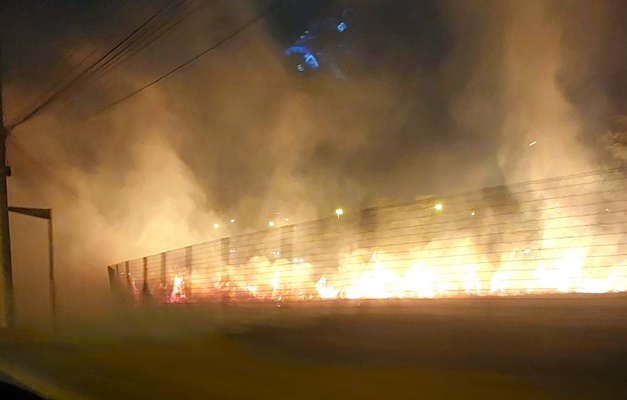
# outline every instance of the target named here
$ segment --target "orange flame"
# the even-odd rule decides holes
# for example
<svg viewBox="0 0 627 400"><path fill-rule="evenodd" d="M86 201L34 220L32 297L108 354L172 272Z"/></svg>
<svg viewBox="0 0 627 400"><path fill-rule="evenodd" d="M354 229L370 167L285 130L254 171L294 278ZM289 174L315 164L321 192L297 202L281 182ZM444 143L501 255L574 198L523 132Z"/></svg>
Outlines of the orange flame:
<svg viewBox="0 0 627 400"><path fill-rule="evenodd" d="M218 274L212 286L195 288L195 293L218 290L232 300L243 299L340 299L433 298L437 297L569 293L597 293L620 292L627 290L627 263L602 268L585 266L586 250L582 248L568 248L551 261L540 260L530 268L534 261L504 258L496 271L478 267L477 263L455 264L448 266L429 265L427 259L417 259L407 265L375 251L366 262L354 262L364 252L356 252L343 256L336 272L325 272L316 279L313 265L296 259L292 262L283 259L273 260L255 256L247 265L231 268L226 276ZM169 301L174 303L186 301L182 278L176 275ZM527 255L531 252L527 249L514 253Z"/></svg>
<svg viewBox="0 0 627 400"><path fill-rule="evenodd" d="M172 290L169 297L169 303L179 303L186 302L187 298L184 292L184 282L183 278L176 275L173 283Z"/></svg>

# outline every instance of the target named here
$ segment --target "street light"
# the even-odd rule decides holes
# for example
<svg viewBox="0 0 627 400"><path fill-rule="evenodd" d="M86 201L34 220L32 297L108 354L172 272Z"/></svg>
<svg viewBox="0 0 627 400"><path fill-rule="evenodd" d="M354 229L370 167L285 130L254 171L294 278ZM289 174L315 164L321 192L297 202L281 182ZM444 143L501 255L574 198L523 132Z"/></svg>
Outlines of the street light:
<svg viewBox="0 0 627 400"><path fill-rule="evenodd" d="M344 214L343 210L340 208L339 208L335 210L335 214L337 215L338 221L340 217L340 216Z"/></svg>

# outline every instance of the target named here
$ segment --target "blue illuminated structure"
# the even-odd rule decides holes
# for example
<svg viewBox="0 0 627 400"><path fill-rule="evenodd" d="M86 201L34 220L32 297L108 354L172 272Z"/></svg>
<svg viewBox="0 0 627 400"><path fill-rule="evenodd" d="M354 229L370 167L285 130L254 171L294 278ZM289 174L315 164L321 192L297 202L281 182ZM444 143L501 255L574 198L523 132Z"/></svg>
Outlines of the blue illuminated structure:
<svg viewBox="0 0 627 400"><path fill-rule="evenodd" d="M290 47L285 51L285 55L289 57L291 55L295 53L304 55L303 56L304 63L312 69L319 68L319 63L317 57L307 48L303 46L295 45ZM306 67L302 64L298 64L297 69L302 72Z"/></svg>
<svg viewBox="0 0 627 400"><path fill-rule="evenodd" d="M351 11L348 9L344 9L340 18L328 17L321 23L316 23L311 26L302 33L295 42L284 51L284 55L293 61L297 70L302 73L308 70L315 70L324 65L325 69L330 69L338 77L344 79L344 76L339 69L334 59L338 49L343 47L340 45L329 45L333 43L336 43L348 28L347 18L350 18Z"/></svg>

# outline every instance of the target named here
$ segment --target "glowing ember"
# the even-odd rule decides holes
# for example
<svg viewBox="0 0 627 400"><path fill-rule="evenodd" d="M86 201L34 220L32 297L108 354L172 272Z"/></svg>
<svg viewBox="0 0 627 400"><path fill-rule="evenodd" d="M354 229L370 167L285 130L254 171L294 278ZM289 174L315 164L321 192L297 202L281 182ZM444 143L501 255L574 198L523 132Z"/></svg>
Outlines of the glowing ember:
<svg viewBox="0 0 627 400"><path fill-rule="evenodd" d="M433 298L437 297L569 293L598 293L619 292L627 290L627 263L604 268L585 267L586 251L582 248L565 249L550 261L539 261L533 266L533 260L524 260L519 256L534 257L530 248L516 251L501 260L501 267L495 270L488 268L483 256L477 256L475 262L456 262L445 265L441 262L429 262L428 258L405 261L399 261L375 251L366 261L359 261L363 256L363 250L343 255L336 272L327 272L315 279L312 273L316 269L309 263L303 262L298 257L291 260L277 259L271 260L261 257L255 257L246 265L231 269L227 278L221 276L212 287L219 288L232 300L243 299L301 300L314 299L341 299ZM185 301L182 278L176 276L169 302L173 303Z"/></svg>
<svg viewBox="0 0 627 400"><path fill-rule="evenodd" d="M339 290L337 290L331 286L328 287L326 277L324 274L316 284L316 288L320 297L324 299L330 299L335 298L339 295Z"/></svg>
<svg viewBox="0 0 627 400"><path fill-rule="evenodd" d="M176 275L174 280L171 293L169 299L169 303L179 303L186 302L187 298L184 292L184 282L183 278Z"/></svg>
<svg viewBox="0 0 627 400"><path fill-rule="evenodd" d="M385 207L347 219L341 224L328 224L327 219L286 229L274 229L194 248L186 262L191 262L184 279L176 275L165 300L172 303L187 302L193 292L194 301L201 299L212 301L274 301L340 299L398 299L485 296L509 296L572 293L607 293L627 291L627 245L624 219L627 215L627 183L621 176L609 184L577 180L563 186L563 192L552 182L544 187L516 188L519 199L512 202L508 194L493 190L475 197L434 201L432 197L396 208ZM288 218L282 214L267 224L279 228ZM137 297L139 292L129 278L128 285ZM338 218L345 213L339 208L335 212ZM489 194L492 204L483 199Z"/></svg>

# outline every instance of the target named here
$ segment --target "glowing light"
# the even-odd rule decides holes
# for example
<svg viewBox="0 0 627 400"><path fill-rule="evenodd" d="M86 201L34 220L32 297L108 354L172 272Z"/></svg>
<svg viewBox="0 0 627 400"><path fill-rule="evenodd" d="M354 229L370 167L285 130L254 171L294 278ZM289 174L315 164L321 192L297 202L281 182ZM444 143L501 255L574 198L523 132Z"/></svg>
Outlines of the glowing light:
<svg viewBox="0 0 627 400"><path fill-rule="evenodd" d="M280 259L280 251L272 251L270 258L254 257L247 262L246 270L253 272L238 275L237 270L217 274L211 285L204 286L207 291L216 290L215 294L221 296L227 295L231 300L270 299L280 301L287 299L300 300L334 299L439 298L445 297L498 295L498 296L564 292L597 293L621 292L627 290L627 262L604 268L586 265L587 254L585 248L569 248L555 253L549 240L543 242L543 249L522 248L504 255L504 262L495 271L488 274L478 268L476 262L484 262L480 255L473 259L466 255L444 267L437 260L430 266L428 260L418 259L404 261L377 251L371 253L361 250L341 255L337 270L315 275L316 266L306 262L301 258ZM186 302L184 279L176 275L167 302ZM551 255L534 265L532 259L520 255L544 251ZM198 294L201 289L197 287L194 293Z"/></svg>
<svg viewBox="0 0 627 400"><path fill-rule="evenodd" d="M306 63L313 68L317 68L319 66L318 62L316 58L313 54L309 53L304 56L305 60Z"/></svg>
<svg viewBox="0 0 627 400"><path fill-rule="evenodd" d="M535 145L537 142L538 141L533 140L535 141L530 142L528 146L530 147Z"/></svg>
<svg viewBox="0 0 627 400"><path fill-rule="evenodd" d="M289 222L289 218L285 218L285 222Z"/></svg>
<svg viewBox="0 0 627 400"><path fill-rule="evenodd" d="M231 223L235 223L236 220L235 219L231 219L230 222Z"/></svg>
<svg viewBox="0 0 627 400"><path fill-rule="evenodd" d="M184 292L184 287L183 285L184 281L182 277L175 275L174 280L171 293L170 292L169 301L171 303L180 303L186 301L186 296Z"/></svg>
<svg viewBox="0 0 627 400"><path fill-rule="evenodd" d="M311 51L305 47L296 45L297 46L292 46L285 50L284 54L289 57L292 53L302 54L306 65L313 69L318 68L319 64L317 59ZM302 66L304 70L304 64L298 64ZM297 69L301 70L300 68Z"/></svg>
<svg viewBox="0 0 627 400"><path fill-rule="evenodd" d="M339 32L343 32L347 28L347 24L345 22L341 22L341 23L337 25L337 29Z"/></svg>
<svg viewBox="0 0 627 400"><path fill-rule="evenodd" d="M269 227L258 239L228 242L204 250L213 254L200 268L190 270L168 265L166 271L179 272L173 283L171 274L160 292L154 292L163 301L172 302L191 301L218 301L227 297L232 301L270 300L267 304L276 304L285 301L314 301L326 299L359 299L379 299L442 298L488 296L513 296L567 293L600 293L623 292L627 290L627 258L624 254L619 234L608 230L604 226L579 233L572 228L595 221L577 219L610 211L609 206L603 207L602 196L596 204L584 199L583 209L573 210L575 199L557 192L558 188L552 188L553 195L541 192L532 194L531 201L542 201L537 207L524 209L526 221L521 221L518 211L512 218L500 212L482 211L482 218L475 221L476 211L467 209L474 206L482 207L481 200L473 197L465 205L442 198L447 204L447 214L443 214L443 204L433 197L410 209L420 211L419 218L433 218L437 221L415 222L404 216L382 213L384 222L379 229L387 235L356 236L348 223L360 224L348 214L341 223L331 224L334 232L305 231L301 236L297 227L286 248L278 231L271 228L287 225L288 218L283 212L271 211L265 215ZM483 221L506 228L498 246L487 246L493 242L485 236L499 233L501 228L484 229ZM141 301L141 279L136 282L127 276L132 293ZM335 209L329 208L328 220L335 213L338 219L345 214L339 201ZM311 235L319 235L325 241L311 244ZM230 257L220 262L212 261L220 257L220 250ZM562 201L566 210L561 217ZM623 229L618 219L615 227ZM416 231L415 225L426 227ZM532 226L534 234L526 234ZM239 249L235 258L233 249Z"/></svg>
<svg viewBox="0 0 627 400"><path fill-rule="evenodd" d="M321 298L326 299L336 298L340 291L336 289L332 286L327 284L327 280L325 275L323 275L316 284L316 289L318 293Z"/></svg>
<svg viewBox="0 0 627 400"><path fill-rule="evenodd" d="M216 230L217 229L221 226L217 223L214 223L213 226Z"/></svg>

